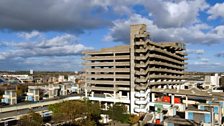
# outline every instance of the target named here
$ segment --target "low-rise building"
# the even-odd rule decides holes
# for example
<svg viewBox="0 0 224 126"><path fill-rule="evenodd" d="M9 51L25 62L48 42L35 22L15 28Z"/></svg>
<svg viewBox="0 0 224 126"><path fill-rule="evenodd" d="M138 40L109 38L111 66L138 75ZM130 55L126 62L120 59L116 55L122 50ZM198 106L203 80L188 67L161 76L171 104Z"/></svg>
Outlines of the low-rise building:
<svg viewBox="0 0 224 126"><path fill-rule="evenodd" d="M35 102L40 100L40 94L39 96L40 89L39 91L39 86L28 86L27 98L25 99L28 101L34 101Z"/></svg>
<svg viewBox="0 0 224 126"><path fill-rule="evenodd" d="M2 98L1 102L11 105L17 104L17 99L16 90L5 90L3 97L3 100Z"/></svg>
<svg viewBox="0 0 224 126"><path fill-rule="evenodd" d="M64 75L59 75L58 80L59 83L65 82L65 78Z"/></svg>
<svg viewBox="0 0 224 126"><path fill-rule="evenodd" d="M68 91L70 87L71 88L72 87L68 84L64 84L66 83L62 84L59 85L60 89L60 95L68 95Z"/></svg>
<svg viewBox="0 0 224 126"><path fill-rule="evenodd" d="M21 83L28 83L33 81L33 77L28 75L4 75L2 76L8 78L12 77L17 79L20 80Z"/></svg>
<svg viewBox="0 0 224 126"><path fill-rule="evenodd" d="M59 96L60 92L59 90L60 88L59 84L49 84L48 86L48 90L49 98L55 98L53 97Z"/></svg>
<svg viewBox="0 0 224 126"><path fill-rule="evenodd" d="M68 75L68 81L71 82L75 83L76 81L76 76L72 75Z"/></svg>
<svg viewBox="0 0 224 126"><path fill-rule="evenodd" d="M218 73L214 74L216 75L211 76L207 75L206 77L205 75L204 86L212 87L211 86L221 87L220 86L220 81L221 75L220 77Z"/></svg>

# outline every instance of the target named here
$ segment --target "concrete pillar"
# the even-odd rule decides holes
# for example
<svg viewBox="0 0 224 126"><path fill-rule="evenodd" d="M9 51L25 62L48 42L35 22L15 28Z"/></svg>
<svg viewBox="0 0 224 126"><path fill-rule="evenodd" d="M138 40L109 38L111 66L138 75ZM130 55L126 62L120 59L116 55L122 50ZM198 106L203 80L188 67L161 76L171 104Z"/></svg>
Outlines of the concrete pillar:
<svg viewBox="0 0 224 126"><path fill-rule="evenodd" d="M87 97L87 89L85 89L85 97Z"/></svg>
<svg viewBox="0 0 224 126"><path fill-rule="evenodd" d="M122 91L119 91L119 97L122 97Z"/></svg>
<svg viewBox="0 0 224 126"><path fill-rule="evenodd" d="M173 89L176 89L176 85L173 85Z"/></svg>
<svg viewBox="0 0 224 126"><path fill-rule="evenodd" d="M152 97L151 101L154 102L155 102L155 93L151 93L151 99Z"/></svg>
<svg viewBox="0 0 224 126"><path fill-rule="evenodd" d="M173 106L174 102L175 94L174 96L172 93L171 98L171 103Z"/></svg>
<svg viewBox="0 0 224 126"><path fill-rule="evenodd" d="M94 92L92 90L91 95L91 97L94 97Z"/></svg>
<svg viewBox="0 0 224 126"><path fill-rule="evenodd" d="M113 92L114 98L115 100L116 98L116 91Z"/></svg>
<svg viewBox="0 0 224 126"><path fill-rule="evenodd" d="M169 89L172 89L172 85L169 85Z"/></svg>
<svg viewBox="0 0 224 126"><path fill-rule="evenodd" d="M188 96L186 96L186 104L185 102L187 108L188 106Z"/></svg>
<svg viewBox="0 0 224 126"><path fill-rule="evenodd" d="M215 117L214 112L214 107L211 107L211 122L212 126L214 126L215 122L215 118L214 115Z"/></svg>
<svg viewBox="0 0 224 126"><path fill-rule="evenodd" d="M108 106L106 102L105 104L105 109L106 111Z"/></svg>

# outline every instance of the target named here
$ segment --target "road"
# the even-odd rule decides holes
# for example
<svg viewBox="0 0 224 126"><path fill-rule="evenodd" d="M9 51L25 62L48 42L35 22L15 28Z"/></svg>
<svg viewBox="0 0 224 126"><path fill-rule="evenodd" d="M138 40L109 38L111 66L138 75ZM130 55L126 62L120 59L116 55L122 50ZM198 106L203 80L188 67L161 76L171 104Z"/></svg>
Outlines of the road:
<svg viewBox="0 0 224 126"><path fill-rule="evenodd" d="M47 110L47 106L52 104L59 103L64 101L75 100L82 100L82 97L80 96L64 96L62 97L57 98L53 99L50 99L34 103L25 103L11 106L7 106L0 108L0 119L11 117L15 117L26 114L31 109L36 112L40 111Z"/></svg>
<svg viewBox="0 0 224 126"><path fill-rule="evenodd" d="M25 109L16 111L5 112L0 114L0 119L4 118L13 117L26 114L31 110L29 109ZM36 112L41 111L48 110L48 107L39 107L37 108L33 108L32 110Z"/></svg>

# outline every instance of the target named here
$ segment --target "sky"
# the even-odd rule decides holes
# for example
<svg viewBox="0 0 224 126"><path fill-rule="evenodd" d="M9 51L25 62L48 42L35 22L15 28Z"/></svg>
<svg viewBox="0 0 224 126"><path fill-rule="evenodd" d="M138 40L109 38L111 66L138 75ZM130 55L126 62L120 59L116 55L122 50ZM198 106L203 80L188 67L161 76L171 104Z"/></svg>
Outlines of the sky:
<svg viewBox="0 0 224 126"><path fill-rule="evenodd" d="M224 72L224 0L135 0L0 0L0 70L15 71L19 70L50 71L79 71L83 69L82 51L116 46L120 45L129 44L129 29L131 24L146 24L152 41L157 42L167 41L182 42L186 43L187 61L186 71L211 72Z"/></svg>

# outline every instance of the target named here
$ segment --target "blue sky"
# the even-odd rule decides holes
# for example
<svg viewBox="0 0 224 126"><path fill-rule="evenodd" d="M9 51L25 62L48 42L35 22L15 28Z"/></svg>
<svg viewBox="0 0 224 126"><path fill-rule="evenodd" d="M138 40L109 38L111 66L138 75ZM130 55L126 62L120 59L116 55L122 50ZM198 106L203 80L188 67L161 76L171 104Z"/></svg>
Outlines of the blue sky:
<svg viewBox="0 0 224 126"><path fill-rule="evenodd" d="M74 71L83 69L81 52L88 49L98 49L120 45L129 44L129 28L130 24L145 23L153 41L157 42L162 41L180 41L186 43L187 47L188 59L187 71L220 72L224 72L224 0L144 0L86 0L84 3L83 0L47 0L43 1L31 0L0 0L0 70L27 70L31 69L35 70L58 71Z"/></svg>

